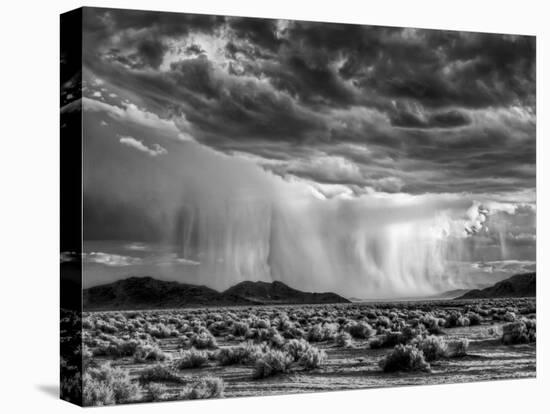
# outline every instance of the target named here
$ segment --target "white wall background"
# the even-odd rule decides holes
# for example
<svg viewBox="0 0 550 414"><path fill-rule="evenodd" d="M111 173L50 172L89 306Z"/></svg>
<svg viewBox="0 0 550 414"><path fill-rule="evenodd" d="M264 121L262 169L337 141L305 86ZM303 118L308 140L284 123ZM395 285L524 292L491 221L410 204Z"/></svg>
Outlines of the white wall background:
<svg viewBox="0 0 550 414"><path fill-rule="evenodd" d="M71 0L39 1L12 0L2 3L0 80L1 94L0 207L1 211L0 248L0 322L0 410L7 413L15 412L64 413L79 409L57 399L58 367L58 231L59 119L58 102L59 13L81 6L80 2ZM311 413L379 412L444 413L484 412L515 413L542 412L548 400L543 390L550 388L547 352L549 298L546 280L548 237L548 190L544 189L549 172L541 160L548 155L548 144L543 143L548 114L544 105L549 99L548 62L549 26L544 1L473 0L447 1L436 0L366 1L339 0L332 2L281 0L273 2L237 0L204 0L192 2L161 0L104 0L89 2L89 6L115 7L300 19L385 25L530 34L537 34L538 112L538 245L538 378L534 380L507 381L453 385L413 387L287 396L137 405L107 408L114 413L173 413L192 410L203 413L293 413L303 411Z"/></svg>

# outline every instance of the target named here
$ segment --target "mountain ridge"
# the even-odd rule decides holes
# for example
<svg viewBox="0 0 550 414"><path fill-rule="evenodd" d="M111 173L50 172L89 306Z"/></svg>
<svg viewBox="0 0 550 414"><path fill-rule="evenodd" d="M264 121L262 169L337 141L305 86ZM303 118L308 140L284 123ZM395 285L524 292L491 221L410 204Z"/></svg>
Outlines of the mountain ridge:
<svg viewBox="0 0 550 414"><path fill-rule="evenodd" d="M500 298L511 297L531 297L536 296L536 272L532 272L530 273L516 274L509 278L496 283L492 286L482 289L477 289L471 290L465 294L454 299L456 300L469 299Z"/></svg>
<svg viewBox="0 0 550 414"><path fill-rule="evenodd" d="M270 282L254 281L247 281L241 282L221 292L205 286L169 281L163 281L147 276L139 277L135 276L109 283L88 288L83 290L83 310L128 310L174 308L201 306L227 306L250 305L348 303L347 299L331 292L318 293L306 292L294 289L279 281Z"/></svg>
<svg viewBox="0 0 550 414"><path fill-rule="evenodd" d="M293 297L296 303L343 303L342 299L347 303L350 301L332 292L323 292L319 293L313 292L305 292L292 288L280 281L267 282L259 281L243 281L231 287L223 292L224 295L235 295L248 300L257 301L262 301L274 303L285 302L286 298Z"/></svg>

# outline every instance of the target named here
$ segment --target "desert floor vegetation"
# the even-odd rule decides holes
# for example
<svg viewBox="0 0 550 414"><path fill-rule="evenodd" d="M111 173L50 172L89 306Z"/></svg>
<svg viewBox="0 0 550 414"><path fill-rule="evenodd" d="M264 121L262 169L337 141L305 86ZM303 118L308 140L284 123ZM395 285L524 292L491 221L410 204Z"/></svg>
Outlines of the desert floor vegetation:
<svg viewBox="0 0 550 414"><path fill-rule="evenodd" d="M85 361L83 397L87 405L101 405L145 401L159 401L271 394L303 391L344 389L481 380L493 378L519 378L535 376L536 336L536 317L534 299L517 298L461 301L373 303L178 309L174 310L93 312L84 314L82 319L83 337L82 357ZM64 386L70 391L72 385L68 381Z"/></svg>

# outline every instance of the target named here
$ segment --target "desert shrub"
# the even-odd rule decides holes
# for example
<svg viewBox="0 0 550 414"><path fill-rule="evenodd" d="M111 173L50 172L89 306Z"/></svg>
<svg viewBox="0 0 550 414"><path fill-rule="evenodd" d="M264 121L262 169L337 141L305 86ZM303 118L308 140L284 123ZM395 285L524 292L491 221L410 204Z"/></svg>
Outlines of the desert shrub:
<svg viewBox="0 0 550 414"><path fill-rule="evenodd" d="M115 401L112 388L106 383L95 379L86 372L83 376L83 390L82 394L83 400L83 405L88 406L97 406L110 405L115 403Z"/></svg>
<svg viewBox="0 0 550 414"><path fill-rule="evenodd" d="M191 348L193 349L181 351L174 362L174 366L178 369L183 370L181 369L197 368L202 366L208 361L209 357L207 352L198 350Z"/></svg>
<svg viewBox="0 0 550 414"><path fill-rule="evenodd" d="M467 338L462 338L457 340L451 340L446 342L447 349L446 356L450 358L457 357L462 357L467 355L467 351L469 346L469 342Z"/></svg>
<svg viewBox="0 0 550 414"><path fill-rule="evenodd" d="M193 328L189 325L186 323L180 323L178 329L181 334L185 334L193 332Z"/></svg>
<svg viewBox="0 0 550 414"><path fill-rule="evenodd" d="M211 318L216 321L221 321L225 320L224 314L216 312L211 314Z"/></svg>
<svg viewBox="0 0 550 414"><path fill-rule="evenodd" d="M291 356L294 361L298 361L307 350L313 346L310 343L303 339L292 339L287 342L284 347L283 350Z"/></svg>
<svg viewBox="0 0 550 414"><path fill-rule="evenodd" d="M378 317L378 315L375 310L371 309L370 309L365 312L365 316L369 319L377 319Z"/></svg>
<svg viewBox="0 0 550 414"><path fill-rule="evenodd" d="M412 341L412 345L416 346L423 354L426 361L430 362L445 357L447 353L447 345L441 338L436 336L431 335L423 338L419 337Z"/></svg>
<svg viewBox="0 0 550 414"><path fill-rule="evenodd" d="M385 339L384 336L380 336L375 338L369 342L369 347L372 349L379 349L385 347L384 340Z"/></svg>
<svg viewBox="0 0 550 414"><path fill-rule="evenodd" d="M286 314L282 314L276 321L276 326L279 331L283 332L287 330L289 330L294 327L294 325Z"/></svg>
<svg viewBox="0 0 550 414"><path fill-rule="evenodd" d="M348 330L350 334L353 338L360 339L367 339L371 337L375 334L375 331L368 323L360 321L360 322L353 323L349 325Z"/></svg>
<svg viewBox="0 0 550 414"><path fill-rule="evenodd" d="M348 319L347 318L343 316L340 316L336 318L336 322L341 326L345 325L348 321Z"/></svg>
<svg viewBox="0 0 550 414"><path fill-rule="evenodd" d="M339 347L349 348L353 346L352 337L349 333L344 331L336 335L335 340L336 345Z"/></svg>
<svg viewBox="0 0 550 414"><path fill-rule="evenodd" d="M285 352L277 350L269 350L262 355L256 362L254 372L254 378L258 379L267 377L281 373L287 373L293 360L289 354Z"/></svg>
<svg viewBox="0 0 550 414"><path fill-rule="evenodd" d="M503 331L502 338L502 342L507 345L512 344L516 344L536 342L536 324L535 320L531 319L524 319L518 321L507 324L502 327Z"/></svg>
<svg viewBox="0 0 550 414"><path fill-rule="evenodd" d="M247 323L243 322L234 322L231 331L232 335L239 337L243 336L243 337L247 335L249 331L249 326Z"/></svg>
<svg viewBox="0 0 550 414"><path fill-rule="evenodd" d="M267 329L271 327L269 320L263 319L258 319L253 322L253 327L259 329Z"/></svg>
<svg viewBox="0 0 550 414"><path fill-rule="evenodd" d="M107 356L122 357L129 356L133 355L136 350L141 343L137 340L122 340L115 338L109 338L109 342L105 343L100 343L93 351L93 356Z"/></svg>
<svg viewBox="0 0 550 414"><path fill-rule="evenodd" d="M273 327L268 330L269 340L270 345L271 345L277 348L281 348L285 344L285 340L281 334L279 333L275 327Z"/></svg>
<svg viewBox="0 0 550 414"><path fill-rule="evenodd" d="M401 331L401 333L399 341L401 343L407 343L416 338L419 336L426 336L426 330L423 324L419 324L418 326L414 328L410 326L405 326Z"/></svg>
<svg viewBox="0 0 550 414"><path fill-rule="evenodd" d="M246 364L251 363L255 361L261 356L263 352L262 347L249 342L249 343L239 345L239 346L223 348L219 350L216 356L217 361L222 365Z"/></svg>
<svg viewBox="0 0 550 414"><path fill-rule="evenodd" d="M409 371L429 371L431 366L427 363L421 350L412 345L396 345L392 351L379 362L379 366L383 369L384 372Z"/></svg>
<svg viewBox="0 0 550 414"><path fill-rule="evenodd" d="M250 328L246 334L245 337L245 339L256 339L258 336L258 329L254 328Z"/></svg>
<svg viewBox="0 0 550 414"><path fill-rule="evenodd" d="M156 361L163 361L168 359L168 354L162 351L157 344L147 343L141 343L138 347L133 355L135 362Z"/></svg>
<svg viewBox="0 0 550 414"><path fill-rule="evenodd" d="M507 322L514 322L516 319L516 314L513 312L508 311L502 316L502 320L506 321Z"/></svg>
<svg viewBox="0 0 550 414"><path fill-rule="evenodd" d="M298 363L306 369L312 369L320 367L326 360L327 357L325 351L312 346L310 346L301 356Z"/></svg>
<svg viewBox="0 0 550 414"><path fill-rule="evenodd" d="M524 306L521 311L521 314L527 315L528 314L532 314L532 315L536 314L536 305L533 301L533 303L529 303Z"/></svg>
<svg viewBox="0 0 550 414"><path fill-rule="evenodd" d="M136 399L139 392L139 386L131 381L128 373L120 368L114 368L109 364L98 367L89 367L83 377L83 404L87 406L107 405L117 403L125 403Z"/></svg>
<svg viewBox="0 0 550 414"><path fill-rule="evenodd" d="M162 384L153 382L146 385L145 389L148 395L144 400L152 402L164 401L169 399L166 386Z"/></svg>
<svg viewBox="0 0 550 414"><path fill-rule="evenodd" d="M480 325L482 321L482 320L481 316L477 313L473 312L468 312L466 316L467 316L470 322L470 326Z"/></svg>
<svg viewBox="0 0 550 414"><path fill-rule="evenodd" d="M133 356L142 344L142 342L137 340L126 340L116 345L120 356Z"/></svg>
<svg viewBox="0 0 550 414"><path fill-rule="evenodd" d="M162 323L159 323L155 326L153 326L148 329L148 333L152 336L156 338L168 338L172 336L177 336L178 332L174 329L169 328L169 327Z"/></svg>
<svg viewBox="0 0 550 414"><path fill-rule="evenodd" d="M137 338L142 340L147 341L151 340L152 338L148 333L144 332L138 332L136 335Z"/></svg>
<svg viewBox="0 0 550 414"><path fill-rule="evenodd" d="M413 318L408 320L408 325L413 328L415 328L421 325L421 323L420 318ZM423 323L422 326L424 326Z"/></svg>
<svg viewBox="0 0 550 414"><path fill-rule="evenodd" d="M89 348L85 345L83 345L82 348L82 356L81 354L82 362L82 369L86 369L87 366L91 363L92 363L93 354ZM77 352L79 351L74 351Z"/></svg>
<svg viewBox="0 0 550 414"><path fill-rule="evenodd" d="M332 319L327 319L329 320L324 323L323 327L325 338L328 340L333 340L340 328L340 327L337 323L333 322L332 323Z"/></svg>
<svg viewBox="0 0 550 414"><path fill-rule="evenodd" d="M305 334L304 330L296 326L292 326L292 327L285 329L282 334L284 338L289 339L297 339L305 337L306 334Z"/></svg>
<svg viewBox="0 0 550 414"><path fill-rule="evenodd" d="M199 399L218 398L223 397L223 394L225 386L223 380L217 377L203 377L196 382L190 386L184 388L184 389L180 395L180 399Z"/></svg>
<svg viewBox="0 0 550 414"><path fill-rule="evenodd" d="M214 349L218 347L217 342L214 336L207 330L203 330L198 333L191 336L190 341L190 345L198 349Z"/></svg>
<svg viewBox="0 0 550 414"><path fill-rule="evenodd" d="M452 311L445 319L445 325L447 328L451 328L457 326L458 319L460 318L460 314L456 312Z"/></svg>
<svg viewBox="0 0 550 414"><path fill-rule="evenodd" d="M459 317L456 322L456 326L465 327L470 325L470 321L468 317L463 316L459 316Z"/></svg>
<svg viewBox="0 0 550 414"><path fill-rule="evenodd" d="M307 336L308 341L313 342L319 342L323 340L324 340L324 336L323 331L321 324L319 324L312 326L309 330Z"/></svg>
<svg viewBox="0 0 550 414"><path fill-rule="evenodd" d="M287 342L283 348L283 351L291 357L292 361L296 361L307 369L318 368L326 359L326 353L322 350L319 349L303 339L298 340L296 339L292 339Z"/></svg>
<svg viewBox="0 0 550 414"><path fill-rule="evenodd" d="M190 319L189 324L191 328L195 331L197 331L201 328L202 328L204 323L203 322L202 317L203 319L203 315L198 315L196 318L192 319Z"/></svg>
<svg viewBox="0 0 550 414"><path fill-rule="evenodd" d="M536 331L536 318L534 317L531 318L523 318L522 321L526 326L527 329L533 331L534 334Z"/></svg>
<svg viewBox="0 0 550 414"><path fill-rule="evenodd" d="M498 315L503 314L504 314L504 311L500 308L492 307L494 308L489 309L489 313L493 316L493 319L497 320L501 317Z"/></svg>
<svg viewBox="0 0 550 414"><path fill-rule="evenodd" d="M86 317L82 319L82 329L85 329L90 330L94 328L94 324L92 320L88 317Z"/></svg>
<svg viewBox="0 0 550 414"><path fill-rule="evenodd" d="M401 330L407 326L406 322L404 319L400 318L397 318L393 320L393 329L396 330Z"/></svg>
<svg viewBox="0 0 550 414"><path fill-rule="evenodd" d="M209 324L208 325L208 330L214 335L219 335L226 330L226 327L225 322L221 321L214 321Z"/></svg>
<svg viewBox="0 0 550 414"><path fill-rule="evenodd" d="M317 324L312 326L308 332L308 336L307 337L310 342L319 342L328 340L333 339L336 335L338 329L338 325L333 323L327 323L323 324Z"/></svg>
<svg viewBox="0 0 550 414"><path fill-rule="evenodd" d="M61 363L60 367L61 375L60 394L62 398L72 402L82 401L82 398L81 369L86 369L85 361L83 359L82 364L83 368L80 365L81 356L78 345L75 343L67 343L62 336L61 341L62 353L60 361ZM75 342L73 338L69 338L70 341ZM67 347L71 347L70 351Z"/></svg>
<svg viewBox="0 0 550 414"><path fill-rule="evenodd" d="M184 382L183 378L174 371L173 368L163 365L159 364L145 369L140 372L139 381L143 383L158 382L173 383L180 384Z"/></svg>
<svg viewBox="0 0 550 414"><path fill-rule="evenodd" d="M372 349L376 349L389 347L393 347L399 344L406 342L406 338L400 332L394 331L387 331L373 340L369 344Z"/></svg>
<svg viewBox="0 0 550 414"><path fill-rule="evenodd" d="M117 328L114 326L100 319L98 319L95 324L95 329L98 329L103 332L109 334L114 334L118 332Z"/></svg>
<svg viewBox="0 0 550 414"><path fill-rule="evenodd" d="M390 328L392 325L391 320L386 316L379 316L377 319L376 325L377 327Z"/></svg>
<svg viewBox="0 0 550 414"><path fill-rule="evenodd" d="M268 329L264 328L251 328L245 337L247 339L252 339L258 342L269 341L272 335Z"/></svg>
<svg viewBox="0 0 550 414"><path fill-rule="evenodd" d="M492 326L487 329L487 334L491 336L502 336L502 329L497 328L499 327L494 327Z"/></svg>
<svg viewBox="0 0 550 414"><path fill-rule="evenodd" d="M442 330L440 324L440 320L434 316L430 314L425 314L424 316L420 318L420 323L425 326L425 327L430 334L434 335L441 334Z"/></svg>

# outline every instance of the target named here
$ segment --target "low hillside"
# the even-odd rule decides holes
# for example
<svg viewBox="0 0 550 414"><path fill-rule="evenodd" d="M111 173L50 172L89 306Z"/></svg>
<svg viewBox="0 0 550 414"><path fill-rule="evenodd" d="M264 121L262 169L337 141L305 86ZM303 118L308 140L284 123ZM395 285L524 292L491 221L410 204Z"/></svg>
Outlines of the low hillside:
<svg viewBox="0 0 550 414"><path fill-rule="evenodd" d="M126 310L176 308L192 306L222 306L268 304L308 304L331 303L348 303L348 300L334 293L317 293L303 292L289 287L281 282L242 282L222 292L203 286L158 280L151 277L132 277L103 285L88 288L83 291L83 310Z"/></svg>
<svg viewBox="0 0 550 414"><path fill-rule="evenodd" d="M492 286L484 289L474 289L455 299L471 299L494 298L519 297L532 297L536 296L536 273L527 273L523 274L518 274L499 282Z"/></svg>

